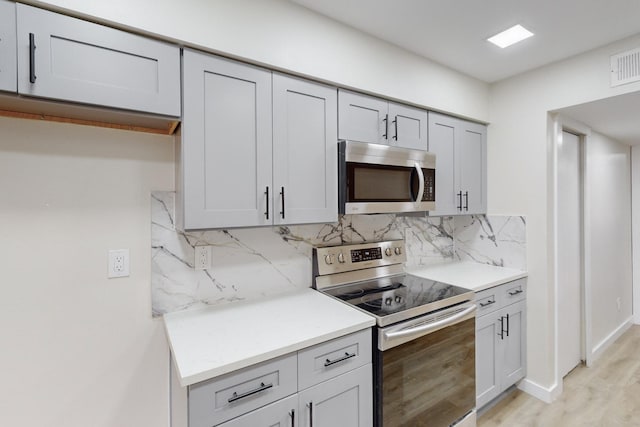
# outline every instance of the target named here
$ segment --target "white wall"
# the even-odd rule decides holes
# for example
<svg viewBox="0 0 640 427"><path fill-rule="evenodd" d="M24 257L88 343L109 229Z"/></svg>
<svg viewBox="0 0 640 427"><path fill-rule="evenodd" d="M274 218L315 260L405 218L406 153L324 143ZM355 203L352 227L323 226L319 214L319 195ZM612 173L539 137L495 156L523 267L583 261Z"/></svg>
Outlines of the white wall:
<svg viewBox="0 0 640 427"><path fill-rule="evenodd" d="M593 131L587 141L588 204L589 214L589 223L584 225L589 228L590 243L589 248L591 261L586 267L586 274L590 276L591 308L591 352L596 351L605 344L610 344L606 339L629 321L632 316L632 287L631 226L631 151L630 147ZM617 304L618 297L621 304L619 310Z"/></svg>
<svg viewBox="0 0 640 427"><path fill-rule="evenodd" d="M488 85L350 28L296 5L283 0L122 0L100 1L72 0L26 0L31 3L44 7L62 10L103 22L177 41L186 45L197 47L279 69L348 87L483 121L488 119Z"/></svg>
<svg viewBox="0 0 640 427"><path fill-rule="evenodd" d="M634 83L613 89L609 88L609 54L640 46L640 36L636 36L492 85L490 99L490 124L488 136L488 207L491 214L521 214L527 216L527 253L529 277L528 294L528 379L530 386L543 394L551 395L557 384L555 373L554 313L555 301L553 282L554 273L551 218L553 214L550 145L548 111L623 93L640 90L640 84Z"/></svg>
<svg viewBox="0 0 640 427"><path fill-rule="evenodd" d="M0 263L2 269L0 311L2 384L0 388L0 426L37 426L94 427L139 426L160 427L168 425L168 350L162 322L151 318L150 293L150 190L173 188L173 139L169 137L73 125L14 119L0 118ZM131 277L107 280L107 250L129 247L131 258Z"/></svg>

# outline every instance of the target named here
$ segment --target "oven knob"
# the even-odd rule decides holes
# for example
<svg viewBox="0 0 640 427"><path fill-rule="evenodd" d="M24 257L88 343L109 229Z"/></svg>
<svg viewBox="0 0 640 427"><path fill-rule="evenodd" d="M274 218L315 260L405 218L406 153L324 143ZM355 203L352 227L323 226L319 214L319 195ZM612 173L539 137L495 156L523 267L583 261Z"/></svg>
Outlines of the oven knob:
<svg viewBox="0 0 640 427"><path fill-rule="evenodd" d="M333 264L333 256L329 254L325 256L325 262L328 266L329 265Z"/></svg>
<svg viewBox="0 0 640 427"><path fill-rule="evenodd" d="M396 255L401 255L402 253L402 249L399 247L395 247L394 251Z"/></svg>
<svg viewBox="0 0 640 427"><path fill-rule="evenodd" d="M391 297L387 297L385 300L385 305L389 306L391 305L393 301Z"/></svg>
<svg viewBox="0 0 640 427"><path fill-rule="evenodd" d="M390 256L392 255L392 251L391 248L386 248L385 250L385 254L386 256Z"/></svg>
<svg viewBox="0 0 640 427"><path fill-rule="evenodd" d="M342 252L338 254L337 258L339 263L344 263L345 261L345 259L343 254Z"/></svg>
<svg viewBox="0 0 640 427"><path fill-rule="evenodd" d="M402 301L402 300L401 296L396 296L395 298L395 302L397 303L401 303Z"/></svg>

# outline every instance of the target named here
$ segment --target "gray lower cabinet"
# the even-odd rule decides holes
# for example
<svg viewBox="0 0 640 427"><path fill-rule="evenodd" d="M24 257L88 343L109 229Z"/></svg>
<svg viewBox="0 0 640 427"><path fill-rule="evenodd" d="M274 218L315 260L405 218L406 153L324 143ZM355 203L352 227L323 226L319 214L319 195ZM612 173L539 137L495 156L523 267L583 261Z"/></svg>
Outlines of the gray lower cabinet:
<svg viewBox="0 0 640 427"><path fill-rule="evenodd" d="M336 427L371 427L373 420L372 391L371 330L367 329L332 340L216 378L189 386L188 393L188 427L269 427L273 426Z"/></svg>
<svg viewBox="0 0 640 427"><path fill-rule="evenodd" d="M339 139L384 144L413 149L427 150L428 145L428 111L406 105L391 102L378 98L344 90L339 90Z"/></svg>
<svg viewBox="0 0 640 427"><path fill-rule="evenodd" d="M177 208L179 228L194 229L327 222L337 221L337 104L335 88L274 73L268 70L206 54L185 50L183 61L183 89L184 115L177 151L178 166L177 179Z"/></svg>
<svg viewBox="0 0 640 427"><path fill-rule="evenodd" d="M478 312L476 322L476 405L478 409L482 407L525 376L526 372L526 279L520 279L477 293L476 300L478 307Z"/></svg>
<svg viewBox="0 0 640 427"><path fill-rule="evenodd" d="M16 3L11 1L0 0L0 91L17 92L17 83L16 42Z"/></svg>
<svg viewBox="0 0 640 427"><path fill-rule="evenodd" d="M295 427L301 425L297 417L298 405L298 396L296 394L248 413L239 417L226 422L220 425L222 427Z"/></svg>
<svg viewBox="0 0 640 427"><path fill-rule="evenodd" d="M144 112L176 117L181 116L180 101L180 51L179 47L122 31L18 3L17 8L17 70L18 93L25 95Z"/></svg>
<svg viewBox="0 0 640 427"><path fill-rule="evenodd" d="M438 113L429 112L429 151L436 155L436 211L430 211L431 216L486 213L486 177L487 173L486 168L487 145L486 138L486 126Z"/></svg>
<svg viewBox="0 0 640 427"><path fill-rule="evenodd" d="M299 393L299 411L300 417L298 425L302 427L333 427L337 426L352 427L368 427L372 425L373 415L371 402L372 396L371 365L369 364L305 390Z"/></svg>

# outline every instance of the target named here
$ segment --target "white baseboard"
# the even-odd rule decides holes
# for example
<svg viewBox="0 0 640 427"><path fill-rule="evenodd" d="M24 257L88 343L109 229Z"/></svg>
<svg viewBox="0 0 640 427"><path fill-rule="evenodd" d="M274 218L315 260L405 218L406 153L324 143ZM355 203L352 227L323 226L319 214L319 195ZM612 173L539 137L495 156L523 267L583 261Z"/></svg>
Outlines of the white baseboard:
<svg viewBox="0 0 640 427"><path fill-rule="evenodd" d="M562 388L555 384L548 388L540 385L526 378L518 383L518 388L528 394L546 403L551 403L562 393Z"/></svg>
<svg viewBox="0 0 640 427"><path fill-rule="evenodd" d="M631 316L617 328L612 332L603 340L595 346L591 352L591 357L587 361L587 365L591 366L612 344L633 325L634 318Z"/></svg>

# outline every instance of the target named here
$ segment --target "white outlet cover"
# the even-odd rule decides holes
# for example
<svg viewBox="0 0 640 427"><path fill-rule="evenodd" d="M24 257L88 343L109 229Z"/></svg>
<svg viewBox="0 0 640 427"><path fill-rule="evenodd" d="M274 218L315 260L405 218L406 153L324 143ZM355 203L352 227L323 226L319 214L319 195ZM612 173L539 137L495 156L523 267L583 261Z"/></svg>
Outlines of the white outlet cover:
<svg viewBox="0 0 640 427"><path fill-rule="evenodd" d="M108 259L108 278L126 277L130 275L129 249L119 249L117 250L109 250Z"/></svg>
<svg viewBox="0 0 640 427"><path fill-rule="evenodd" d="M194 246L194 268L197 270L206 270L212 268L212 251L213 247L209 245L203 245L199 246Z"/></svg>

